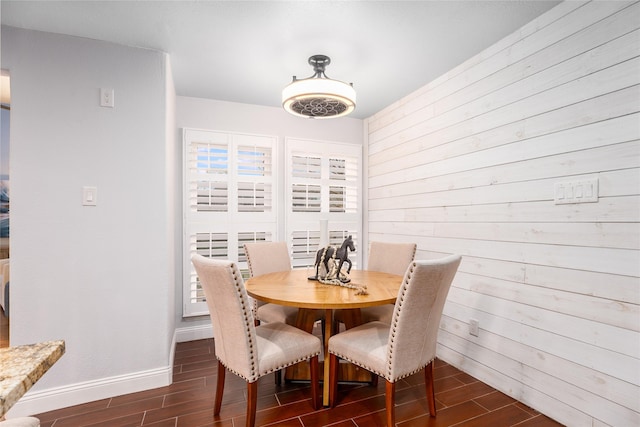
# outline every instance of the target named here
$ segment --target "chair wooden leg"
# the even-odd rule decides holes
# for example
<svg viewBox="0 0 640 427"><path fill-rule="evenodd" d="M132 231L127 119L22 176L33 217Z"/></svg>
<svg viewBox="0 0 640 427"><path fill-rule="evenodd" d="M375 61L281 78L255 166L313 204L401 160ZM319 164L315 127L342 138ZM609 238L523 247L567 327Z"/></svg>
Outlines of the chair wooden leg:
<svg viewBox="0 0 640 427"><path fill-rule="evenodd" d="M386 380L385 394L386 414L387 423L387 427L395 427L395 382L391 382Z"/></svg>
<svg viewBox="0 0 640 427"><path fill-rule="evenodd" d="M330 362L329 383L329 407L334 408L337 402L338 379L339 363L339 358L335 355L330 353L329 364Z"/></svg>
<svg viewBox="0 0 640 427"><path fill-rule="evenodd" d="M247 383L247 402L246 427L255 427L257 404L257 391L258 381L256 381L251 383Z"/></svg>
<svg viewBox="0 0 640 427"><path fill-rule="evenodd" d="M225 379L226 369L219 360L218 362L217 373L217 381L214 408L214 416L219 415L221 408L222 399L224 390L224 385Z"/></svg>
<svg viewBox="0 0 640 427"><path fill-rule="evenodd" d="M309 360L310 365L311 387L311 393L313 409L318 410L320 405L319 404L319 365L318 356L314 356Z"/></svg>
<svg viewBox="0 0 640 427"><path fill-rule="evenodd" d="M280 385L282 382L282 370L277 370L274 375L275 383L276 385Z"/></svg>
<svg viewBox="0 0 640 427"><path fill-rule="evenodd" d="M426 392L429 409L430 415L435 418L436 415L435 392L434 385L433 370L433 366L434 362L432 361L424 368L425 374L425 380Z"/></svg>

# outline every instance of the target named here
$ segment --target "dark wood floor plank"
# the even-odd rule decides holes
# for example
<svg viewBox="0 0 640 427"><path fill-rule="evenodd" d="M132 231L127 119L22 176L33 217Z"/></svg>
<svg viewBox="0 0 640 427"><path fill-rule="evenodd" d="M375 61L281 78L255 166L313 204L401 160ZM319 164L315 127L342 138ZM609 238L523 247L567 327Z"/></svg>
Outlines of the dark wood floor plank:
<svg viewBox="0 0 640 427"><path fill-rule="evenodd" d="M60 418L53 424L57 427L68 427L87 426L120 418L128 415L141 414L151 409L159 408L162 406L163 396L149 399L137 401L113 408L107 408L69 416L64 418Z"/></svg>
<svg viewBox="0 0 640 427"><path fill-rule="evenodd" d="M88 425L87 427L130 427L137 426L141 425L144 413L138 413L122 417L110 419L106 421Z"/></svg>
<svg viewBox="0 0 640 427"><path fill-rule="evenodd" d="M351 402L358 402L370 398L378 396L384 397L384 393L385 381L379 381L377 386L373 387L365 384L344 384L346 385L339 384L338 389L338 393L336 401L338 405L347 404Z"/></svg>
<svg viewBox="0 0 640 427"><path fill-rule="evenodd" d="M201 390L205 388L205 382L204 378L197 378L191 380L175 383L168 386L120 396L113 397L108 405L108 407L113 407L133 402L139 400L143 400L154 397L159 397L170 396L176 393L187 390L192 391Z"/></svg>
<svg viewBox="0 0 640 427"><path fill-rule="evenodd" d="M330 423L330 427L358 427L353 420L346 420L344 421L331 424ZM305 425L305 427L309 427L307 426Z"/></svg>
<svg viewBox="0 0 640 427"><path fill-rule="evenodd" d="M228 426L232 427L233 425L231 418L228 418L223 420L219 420L214 419L213 412L213 408L202 411L194 412L177 418L177 427L188 427L217 425L218 426Z"/></svg>
<svg viewBox="0 0 640 427"><path fill-rule="evenodd" d="M434 379L434 386L436 393L440 393L464 386L465 384L458 379L457 376L452 376L439 379ZM417 384L424 387L424 374L422 380L422 382Z"/></svg>
<svg viewBox="0 0 640 427"><path fill-rule="evenodd" d="M213 402L202 399L198 400L192 401L152 410L147 411L144 420L144 425L149 424L171 418L183 416L196 412L208 410L210 409L213 415Z"/></svg>
<svg viewBox="0 0 640 427"><path fill-rule="evenodd" d="M217 376L217 365L216 360L208 357L201 360L194 360L190 358L189 363L181 363L182 368L181 372L183 373L202 370L210 370L212 367L215 368L216 374Z"/></svg>
<svg viewBox="0 0 640 427"><path fill-rule="evenodd" d="M280 404L285 405L297 401L301 400L310 399L311 395L311 388L307 385L298 385L291 388L283 389L280 391L275 392L278 400Z"/></svg>
<svg viewBox="0 0 640 427"><path fill-rule="evenodd" d="M559 423L541 414L539 414L517 425L517 427L562 427L562 424Z"/></svg>
<svg viewBox="0 0 640 427"><path fill-rule="evenodd" d="M466 401L457 405L448 407L437 411L437 417L431 417L427 412L423 415L412 419L397 423L398 427L448 427L478 416L488 412L473 401Z"/></svg>
<svg viewBox="0 0 640 427"><path fill-rule="evenodd" d="M174 360L174 366L187 365L194 363L197 363L207 361L210 363L215 363L217 360L214 354L210 353L209 351L203 352L199 351L188 356L184 355L179 358L176 357Z"/></svg>
<svg viewBox="0 0 640 427"><path fill-rule="evenodd" d="M295 418L293 419L282 421L278 421L277 423L273 424L268 424L264 426L273 427L303 427L303 426L299 418Z"/></svg>
<svg viewBox="0 0 640 427"><path fill-rule="evenodd" d="M513 405L509 405L496 410L492 411L467 421L460 423L457 427L484 427L488 426L503 427L512 426L531 418L531 415Z"/></svg>
<svg viewBox="0 0 640 427"><path fill-rule="evenodd" d="M384 394L369 398L353 401L346 403L340 403L334 408L317 411L305 416L301 417L303 424L310 427L319 427L329 425L333 423L344 421L349 419L353 419L367 415L372 412L384 410L385 406L385 401Z"/></svg>
<svg viewBox="0 0 640 427"><path fill-rule="evenodd" d="M146 425L144 426L155 427L176 427L177 420L176 418L172 418L170 419L165 420L155 423Z"/></svg>
<svg viewBox="0 0 640 427"><path fill-rule="evenodd" d="M404 421L411 420L424 415L425 413L428 414L429 410L426 398L419 400L415 400L401 405L397 405L395 409L395 415L396 425ZM354 419L358 427L384 427L386 424L386 408L379 411L373 412L361 417L358 417Z"/></svg>
<svg viewBox="0 0 640 427"><path fill-rule="evenodd" d="M440 393L436 396L438 400L448 406L452 406L462 402L481 397L487 395L495 390L481 382L477 381L473 383L465 385L462 387Z"/></svg>
<svg viewBox="0 0 640 427"><path fill-rule="evenodd" d="M465 384L470 384L478 382L478 379L475 378L470 375L463 372L459 372L459 373L455 375L455 378Z"/></svg>
<svg viewBox="0 0 640 427"><path fill-rule="evenodd" d="M314 411L310 397L307 399L292 403L276 407L272 407L267 409L259 410L256 416L256 424L263 425L268 425L288 420L295 417L305 416L305 414L314 413Z"/></svg>
<svg viewBox="0 0 640 427"><path fill-rule="evenodd" d="M479 397L473 400L483 407L490 411L496 410L505 406L516 403L516 400L498 391L494 391L484 396Z"/></svg>
<svg viewBox="0 0 640 427"><path fill-rule="evenodd" d="M53 411L42 413L37 415L43 425L44 422L54 421L57 419L85 413L89 413L107 408L111 399L104 399L91 402L85 404L72 406Z"/></svg>
<svg viewBox="0 0 640 427"><path fill-rule="evenodd" d="M178 373L174 372L173 377L173 381L182 381L205 377L208 376L212 376L217 375L217 367L212 365L211 367L203 369L195 370L191 370L187 372L182 372L182 371Z"/></svg>
<svg viewBox="0 0 640 427"><path fill-rule="evenodd" d="M515 405L519 407L523 410L533 415L540 415L540 412L539 412L532 408L526 405L521 402L516 402Z"/></svg>

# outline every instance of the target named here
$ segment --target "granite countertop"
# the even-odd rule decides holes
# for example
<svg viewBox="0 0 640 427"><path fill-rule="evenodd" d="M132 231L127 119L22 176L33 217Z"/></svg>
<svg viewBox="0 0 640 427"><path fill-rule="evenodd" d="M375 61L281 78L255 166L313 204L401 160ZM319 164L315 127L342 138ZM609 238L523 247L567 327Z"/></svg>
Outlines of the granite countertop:
<svg viewBox="0 0 640 427"><path fill-rule="evenodd" d="M65 352L65 343L62 339L34 344L0 348L0 418L32 387Z"/></svg>

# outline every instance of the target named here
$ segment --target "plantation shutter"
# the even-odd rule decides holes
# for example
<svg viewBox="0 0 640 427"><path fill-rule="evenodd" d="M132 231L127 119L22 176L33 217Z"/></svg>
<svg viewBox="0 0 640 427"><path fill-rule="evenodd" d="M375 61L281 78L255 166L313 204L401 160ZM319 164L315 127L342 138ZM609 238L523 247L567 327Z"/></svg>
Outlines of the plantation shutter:
<svg viewBox="0 0 640 427"><path fill-rule="evenodd" d="M243 248L244 243L256 241L272 241L277 234L276 175L278 170L274 153L277 139L271 136L253 135L226 132L185 129L183 133L184 159L184 203L183 316L190 316L208 314L204 295L191 262L191 256L196 253L208 257L236 261L246 278L248 274L246 260Z"/></svg>
<svg viewBox="0 0 640 427"><path fill-rule="evenodd" d="M356 252L348 254L355 266L359 262L358 242L362 231L361 216L361 192L362 148L358 145L287 138L285 151L286 173L285 187L286 233L291 244L293 268L314 265L316 252L320 248L321 230L321 220L326 220L328 224L328 243L334 246L340 246L346 237L351 235L356 245Z"/></svg>

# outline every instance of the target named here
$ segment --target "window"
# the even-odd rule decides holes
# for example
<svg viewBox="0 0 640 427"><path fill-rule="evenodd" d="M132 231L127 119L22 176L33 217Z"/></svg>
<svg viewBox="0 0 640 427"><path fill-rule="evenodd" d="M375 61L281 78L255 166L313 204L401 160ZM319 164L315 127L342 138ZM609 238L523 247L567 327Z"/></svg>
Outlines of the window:
<svg viewBox="0 0 640 427"><path fill-rule="evenodd" d="M276 137L186 129L183 134L184 154L184 232L185 238L183 292L184 316L208 314L203 292L190 260L195 253L208 257L233 260L237 262L246 279L248 272L243 246L247 242L273 240L277 230L275 187L277 166L273 155L276 144Z"/></svg>
<svg viewBox="0 0 640 427"><path fill-rule="evenodd" d="M313 265L322 239L338 247L351 234L357 249L361 230L361 145L295 139L287 138L284 156L284 168L278 168L277 137L204 130L185 129L183 133L184 157L184 202L183 317L208 314L204 295L191 262L191 256L196 253L209 257L236 261L244 278L248 278L248 267L243 245L248 242L286 240L290 248L293 268ZM358 251L348 255L356 268L358 264ZM328 230L321 230L321 223L328 223ZM284 174L284 180L277 175L282 169ZM278 204L279 200L284 201L284 206ZM278 219L278 212L285 214Z"/></svg>

